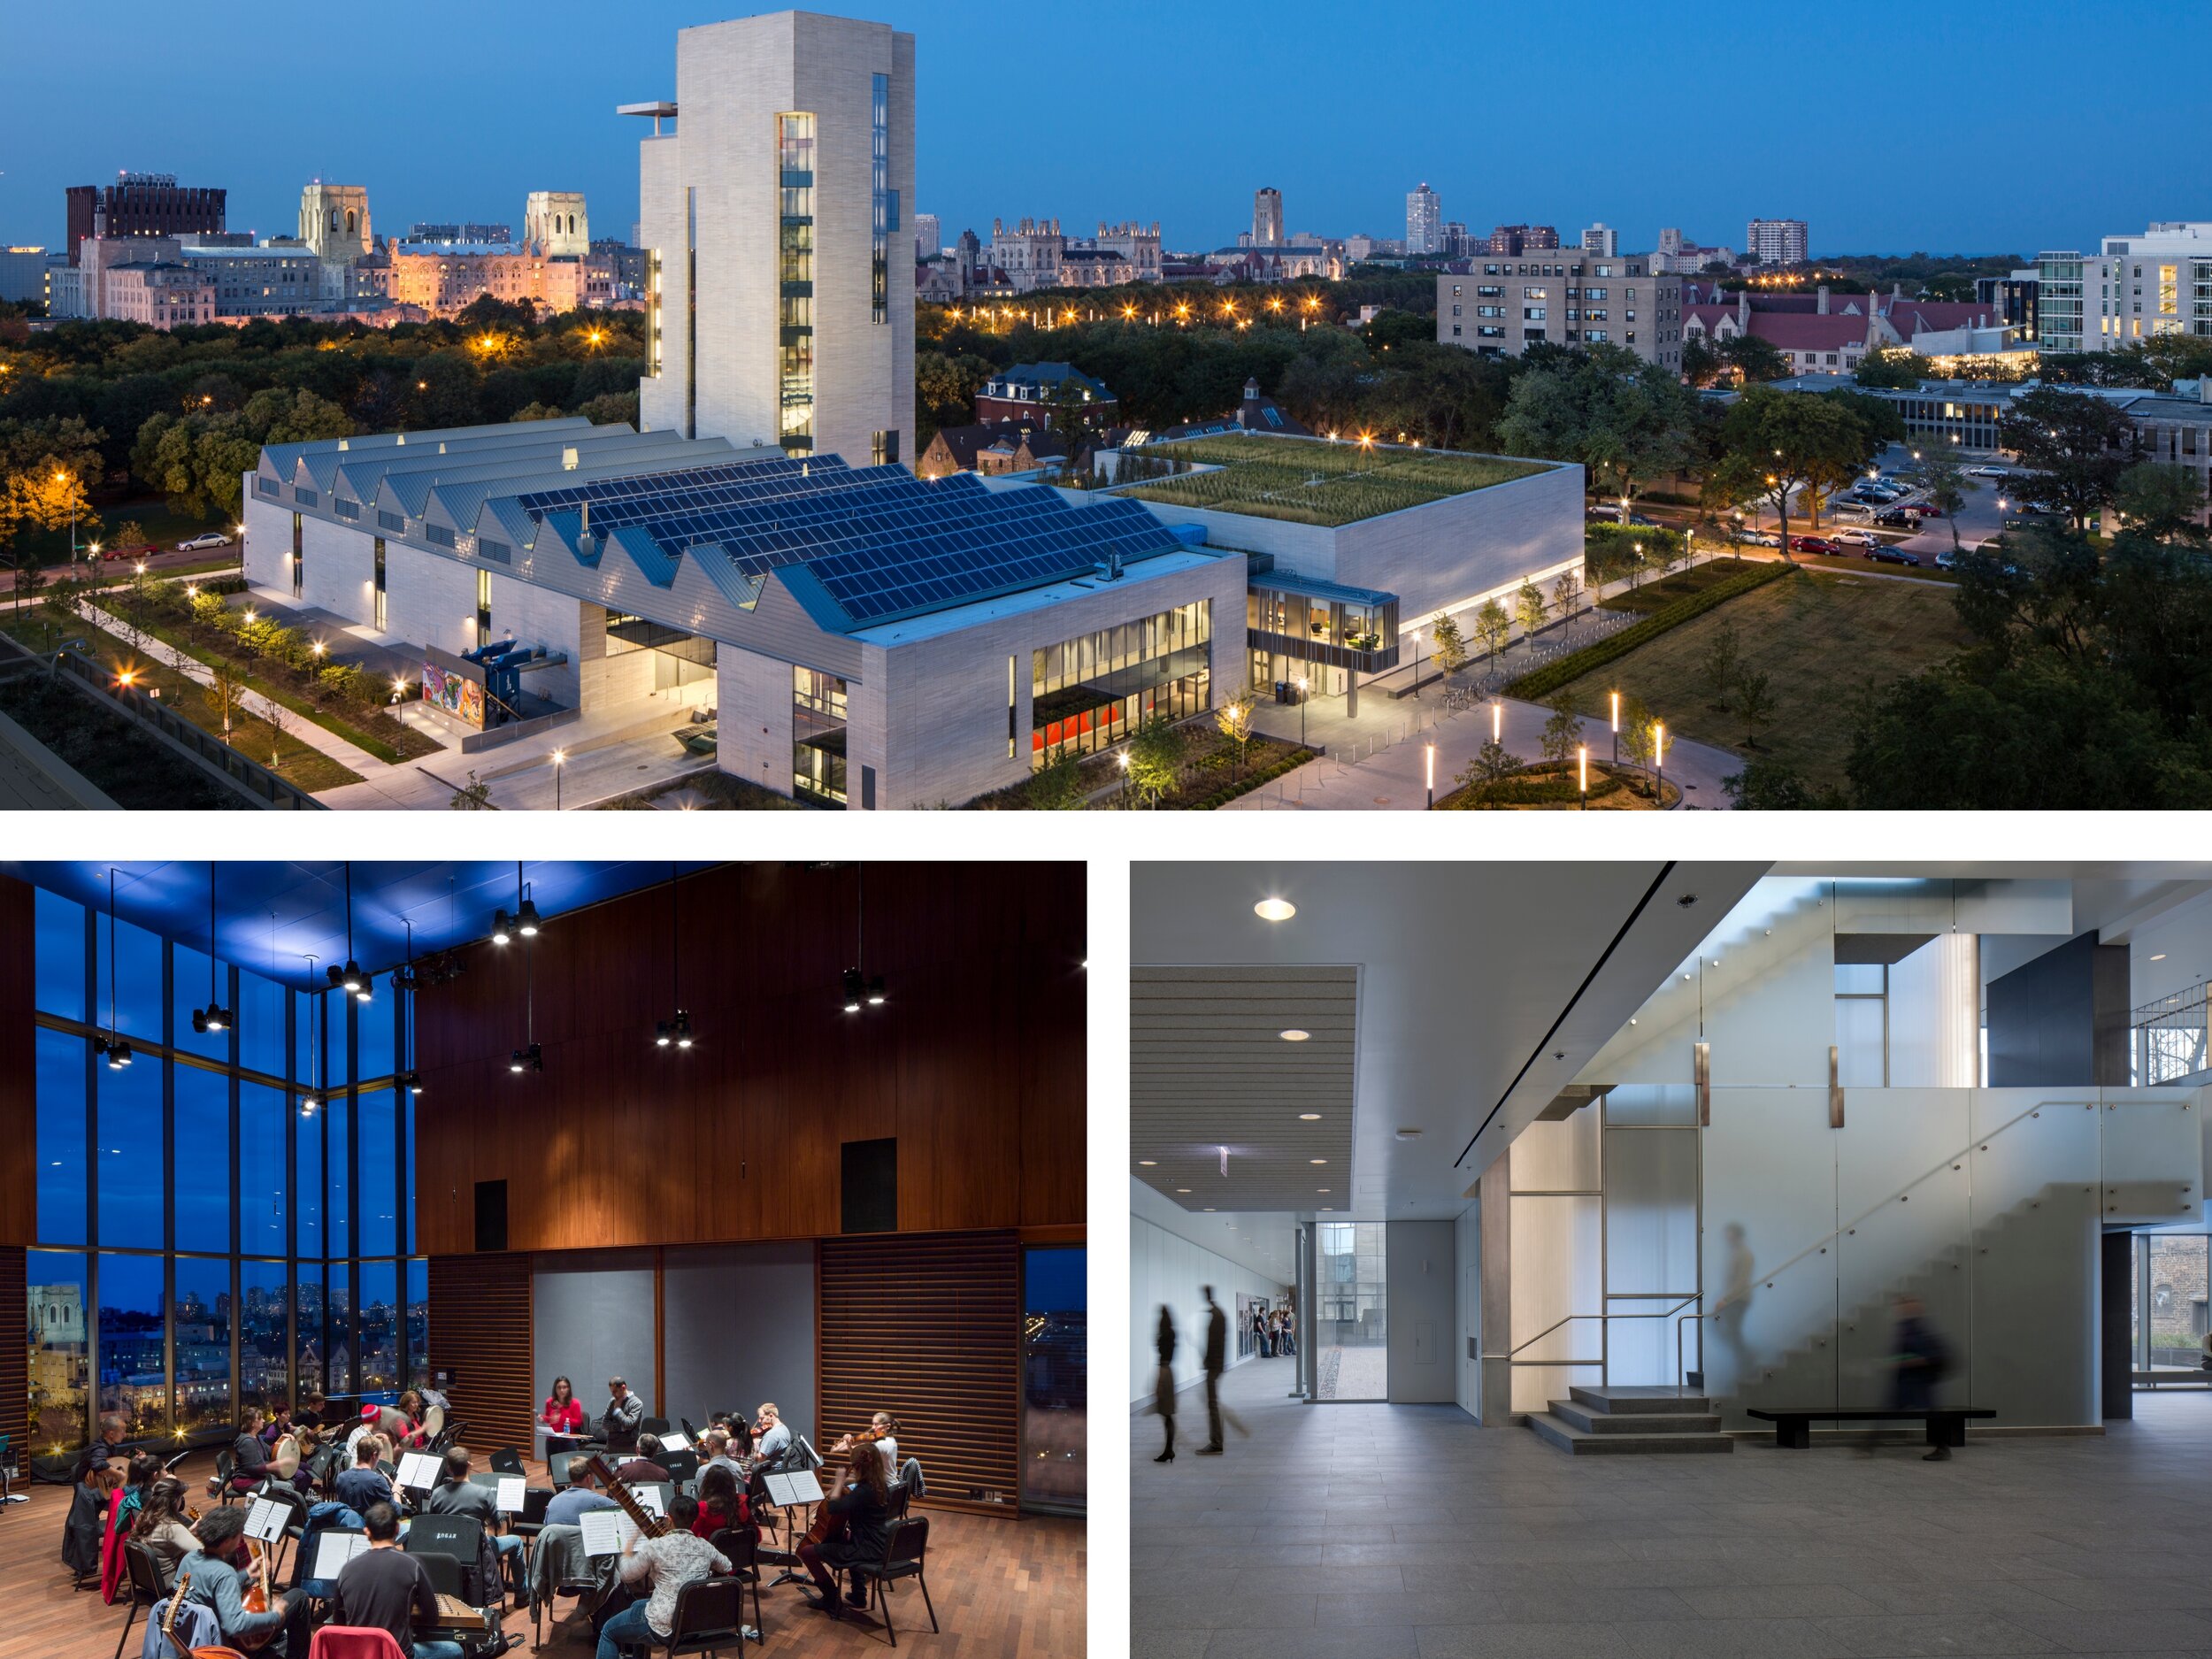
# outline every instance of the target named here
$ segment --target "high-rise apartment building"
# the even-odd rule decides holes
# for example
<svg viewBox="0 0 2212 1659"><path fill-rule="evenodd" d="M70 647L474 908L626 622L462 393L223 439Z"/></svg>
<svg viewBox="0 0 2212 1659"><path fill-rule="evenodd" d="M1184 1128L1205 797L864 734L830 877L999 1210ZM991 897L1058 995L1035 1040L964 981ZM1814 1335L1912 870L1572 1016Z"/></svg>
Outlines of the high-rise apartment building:
<svg viewBox="0 0 2212 1659"><path fill-rule="evenodd" d="M2167 334L2212 336L2212 221L2153 222L2142 234L2105 237L2098 252L2047 251L2039 255L2036 276L2039 344L2047 352L2097 352Z"/></svg>
<svg viewBox="0 0 2212 1659"><path fill-rule="evenodd" d="M1409 255L1432 254L1442 251L1440 199L1425 180L1406 197L1406 252Z"/></svg>
<svg viewBox="0 0 2212 1659"><path fill-rule="evenodd" d="M71 187L65 191L69 263L78 264L80 245L88 236L99 234L110 237L163 237L225 230L226 190L219 188L180 187L174 174L125 172L113 185Z"/></svg>
<svg viewBox="0 0 2212 1659"><path fill-rule="evenodd" d="M1800 219L1754 219L1747 222L1744 250L1747 258L1766 265L1791 265L1805 263L1809 257L1809 233L1807 222Z"/></svg>
<svg viewBox="0 0 2212 1659"><path fill-rule="evenodd" d="M1550 226L1512 225L1496 227L1488 237L1469 250L1470 253L1483 253L1507 257L1518 257L1525 253L1556 250L1562 246L1555 228Z"/></svg>
<svg viewBox="0 0 2212 1659"><path fill-rule="evenodd" d="M942 251L941 218L934 214L916 214L913 219L917 258L926 259L939 257Z"/></svg>
<svg viewBox="0 0 2212 1659"><path fill-rule="evenodd" d="M1285 221L1281 193L1274 188L1263 187L1255 192L1252 235L1252 244L1262 247L1272 247L1283 244Z"/></svg>
<svg viewBox="0 0 2212 1659"><path fill-rule="evenodd" d="M526 197L525 241L548 257L583 256L590 250L590 238L584 195L577 192L532 191Z"/></svg>
<svg viewBox="0 0 2212 1659"><path fill-rule="evenodd" d="M1608 257L1617 257L1619 247L1619 232L1600 222L1585 229L1581 234L1579 245L1584 252Z"/></svg>
<svg viewBox="0 0 2212 1659"><path fill-rule="evenodd" d="M783 12L680 30L675 99L624 108L655 119L655 134L640 141L641 225L648 257L648 373L641 383L641 419L648 429L780 445L789 454L836 453L853 465L912 458L914 277L910 232L902 209L914 191L914 37L879 23ZM661 130L680 111L680 131Z"/></svg>

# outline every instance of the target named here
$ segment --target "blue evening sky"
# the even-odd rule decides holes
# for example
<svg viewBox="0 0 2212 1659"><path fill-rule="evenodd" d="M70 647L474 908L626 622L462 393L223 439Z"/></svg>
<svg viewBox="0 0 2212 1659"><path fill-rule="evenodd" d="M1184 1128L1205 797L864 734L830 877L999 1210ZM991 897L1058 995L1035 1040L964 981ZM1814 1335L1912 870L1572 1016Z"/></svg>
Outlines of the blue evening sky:
<svg viewBox="0 0 2212 1659"><path fill-rule="evenodd" d="M1134 0L1034 9L875 0L857 10L918 35L918 210L940 214L947 239L998 216L1057 215L1071 233L1121 218L1160 219L1170 247L1216 247L1248 227L1254 187L1279 187L1292 233L1403 234L1403 194L1428 180L1451 220L1615 225L1640 250L1667 224L1706 242L1737 245L1750 215L1807 218L1815 251L2036 252L2170 219L2212 218L2212 183L2200 144L2201 75L2185 67L2208 20L2205 0L2019 0L1997 9L1586 1L1566 6L1394 0L1366 4ZM636 211L636 123L614 117L615 104L672 94L674 30L728 14L708 0L390 0L369 8L303 9L294 0L100 0L12 7L0 67L0 243L61 240L64 188L137 168L228 187L232 228L291 234L300 185L311 177L367 185L376 227L400 232L416 219L519 221L528 188L583 188L595 233L626 234Z"/></svg>

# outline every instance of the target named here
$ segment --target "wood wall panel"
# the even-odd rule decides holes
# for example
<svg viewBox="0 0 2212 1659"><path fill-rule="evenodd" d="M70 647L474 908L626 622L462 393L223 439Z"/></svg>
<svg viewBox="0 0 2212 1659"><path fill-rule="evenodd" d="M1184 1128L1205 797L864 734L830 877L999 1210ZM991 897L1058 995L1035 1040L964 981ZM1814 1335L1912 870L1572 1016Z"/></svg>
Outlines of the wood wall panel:
<svg viewBox="0 0 2212 1659"><path fill-rule="evenodd" d="M1080 1223L1085 1210L1084 866L1018 864L868 865L864 970L887 976L889 1002L856 1017L840 1011L839 973L854 960L856 879L852 866L724 865L686 879L680 887L681 996L700 1038L688 1054L654 1047L651 1029L678 1002L670 972L672 913L666 887L549 919L531 953L483 944L466 950L465 977L419 998L419 1228L423 1249L436 1256L472 1250L474 1182L509 1181L510 1249L517 1251L826 1236L839 1231L841 1142L897 1135L902 1232ZM526 985L545 1071L512 1077L506 1056L525 1040Z"/></svg>
<svg viewBox="0 0 2212 1659"><path fill-rule="evenodd" d="M0 1433L11 1440L7 1458L16 1469L27 1472L31 1448L27 1342L27 1252L19 1246L0 1245Z"/></svg>
<svg viewBox="0 0 2212 1659"><path fill-rule="evenodd" d="M888 1409L901 1420L900 1451L922 1462L930 1505L1010 1514L1018 1505L1019 1469L1019 1253L1012 1233L871 1235L824 1240L820 1247L817 1432L823 1448L845 1432L864 1429L873 1410Z"/></svg>
<svg viewBox="0 0 2212 1659"><path fill-rule="evenodd" d="M455 1414L469 1424L464 1440L478 1455L479 1467L490 1451L511 1446L531 1456L537 1404L533 1374L532 1271L527 1255L507 1253L431 1257L428 1265L429 1331L432 1368L451 1371L457 1379L449 1392Z"/></svg>
<svg viewBox="0 0 2212 1659"><path fill-rule="evenodd" d="M35 1000L35 888L13 878L0 878L0 1125L20 1126L20 1132L0 1134L0 1245L27 1245L34 1241L36 1204L36 1118L34 1010Z"/></svg>

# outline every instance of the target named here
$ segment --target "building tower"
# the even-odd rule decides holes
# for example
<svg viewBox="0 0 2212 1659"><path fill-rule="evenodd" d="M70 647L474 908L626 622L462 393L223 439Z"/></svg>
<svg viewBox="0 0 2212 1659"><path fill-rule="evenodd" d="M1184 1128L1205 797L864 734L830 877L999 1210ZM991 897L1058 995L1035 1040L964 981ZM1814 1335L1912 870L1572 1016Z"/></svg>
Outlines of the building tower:
<svg viewBox="0 0 2212 1659"><path fill-rule="evenodd" d="M589 230L583 194L576 192L533 191L526 198L525 240L548 257L584 256L589 252Z"/></svg>
<svg viewBox="0 0 2212 1659"><path fill-rule="evenodd" d="M1284 214L1281 193L1274 188L1265 187L1256 191L1255 197L1252 237L1254 244L1264 247L1280 246L1284 242Z"/></svg>
<svg viewBox="0 0 2212 1659"><path fill-rule="evenodd" d="M1406 252L1410 255L1432 254L1441 250L1440 197L1425 181L1406 196Z"/></svg>
<svg viewBox="0 0 2212 1659"><path fill-rule="evenodd" d="M1584 229L1579 243L1582 252L1609 258L1617 257L1619 250L1619 234L1617 228L1608 227L1601 221Z"/></svg>
<svg viewBox="0 0 2212 1659"><path fill-rule="evenodd" d="M680 29L674 101L625 106L625 112L653 116L656 134L641 141L641 219L648 257L649 362L640 407L647 428L780 446L792 454L837 453L852 464L913 459L914 266L902 205L914 195L914 37L881 24L788 12ZM680 131L658 130L680 110Z"/></svg>
<svg viewBox="0 0 2212 1659"><path fill-rule="evenodd" d="M317 180L303 188L298 214L298 235L324 262L344 265L373 250L366 189L361 186L331 184Z"/></svg>

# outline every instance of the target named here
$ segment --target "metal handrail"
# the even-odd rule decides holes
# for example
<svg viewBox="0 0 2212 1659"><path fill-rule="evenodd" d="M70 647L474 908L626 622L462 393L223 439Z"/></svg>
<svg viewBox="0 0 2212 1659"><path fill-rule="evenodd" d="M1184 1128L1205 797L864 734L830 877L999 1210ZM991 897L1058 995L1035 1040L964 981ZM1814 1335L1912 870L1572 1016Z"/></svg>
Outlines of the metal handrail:
<svg viewBox="0 0 2212 1659"><path fill-rule="evenodd" d="M1670 1308L1654 1312L1627 1314L1602 1313L1569 1314L1508 1351L1506 1357L1509 1360L1520 1354L1525 1348L1567 1325L1578 1320L1596 1320L1664 1318L1702 1297L1703 1292L1700 1291Z"/></svg>

